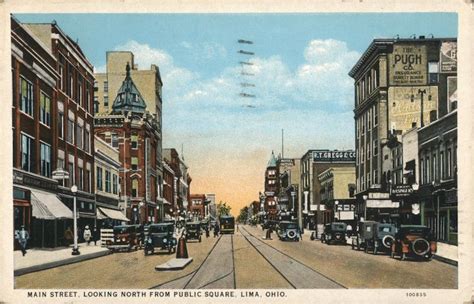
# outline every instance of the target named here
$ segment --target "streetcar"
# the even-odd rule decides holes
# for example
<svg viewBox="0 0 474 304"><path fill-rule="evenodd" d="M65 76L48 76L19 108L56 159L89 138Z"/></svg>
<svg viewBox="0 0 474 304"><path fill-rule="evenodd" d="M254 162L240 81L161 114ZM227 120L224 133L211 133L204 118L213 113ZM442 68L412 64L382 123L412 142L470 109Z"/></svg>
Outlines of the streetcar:
<svg viewBox="0 0 474 304"><path fill-rule="evenodd" d="M232 234L234 234L235 230L235 221L234 217L229 215L224 215L226 216L222 216L219 218L220 228L220 233L223 234L227 233Z"/></svg>

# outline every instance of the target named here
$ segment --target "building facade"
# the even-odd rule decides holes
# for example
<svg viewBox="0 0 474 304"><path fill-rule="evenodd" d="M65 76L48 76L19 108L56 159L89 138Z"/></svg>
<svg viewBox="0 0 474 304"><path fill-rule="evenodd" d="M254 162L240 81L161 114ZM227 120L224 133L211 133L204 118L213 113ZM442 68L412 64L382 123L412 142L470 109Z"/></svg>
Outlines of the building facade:
<svg viewBox="0 0 474 304"><path fill-rule="evenodd" d="M301 173L300 172L300 159L292 158L279 158L277 161L277 174L279 179L277 183L278 187L277 195L280 206L280 210L284 213L283 217L288 220L295 219L297 215L299 203L299 186Z"/></svg>
<svg viewBox="0 0 474 304"><path fill-rule="evenodd" d="M168 148L163 150L163 159L171 168L174 172L174 179L173 183L174 187L174 199L177 207L173 208L174 216L180 218L184 219L188 208L190 196L190 186L191 178L188 172L188 167L178 153L175 148Z"/></svg>
<svg viewBox="0 0 474 304"><path fill-rule="evenodd" d="M392 200L390 195L392 186L399 182L397 186L404 187L400 170L394 170L399 175L393 176L393 158L403 153L394 149L404 133L413 128L421 128L446 114L453 105L447 102L449 93L446 83L450 80L455 85L457 47L455 38L426 38L422 36L413 39L375 39L349 73L354 79L355 144L357 153L356 165L357 209L359 216L377 220L395 221L398 216L400 202ZM401 162L395 166L402 166Z"/></svg>
<svg viewBox="0 0 474 304"><path fill-rule="evenodd" d="M265 197L264 200L264 208L267 218L270 219L276 220L278 216L278 199L277 195L278 185L277 160L275 156L273 150L265 171L264 192Z"/></svg>
<svg viewBox="0 0 474 304"><path fill-rule="evenodd" d="M175 172L167 162L163 160L163 194L164 218L169 219L173 218L174 212L177 208L177 198L175 186L176 186L175 177Z"/></svg>
<svg viewBox="0 0 474 304"><path fill-rule="evenodd" d="M130 73L130 66L127 64L125 77L112 105L112 111L108 114L96 114L95 119L95 134L107 143L119 151L121 167L120 174L121 195L126 207L126 216L135 224L141 224L149 222L157 222L161 220L159 211L162 207L162 199L160 194L161 182L158 168L162 168L161 160L158 156L161 142L160 127L155 117L146 110L147 106L140 92L135 85Z"/></svg>
<svg viewBox="0 0 474 304"><path fill-rule="evenodd" d="M204 194L191 194L190 197L190 206L189 204L188 210L190 213L190 217L194 220L202 220L208 217L209 213L208 206L209 201L206 199L206 195Z"/></svg>

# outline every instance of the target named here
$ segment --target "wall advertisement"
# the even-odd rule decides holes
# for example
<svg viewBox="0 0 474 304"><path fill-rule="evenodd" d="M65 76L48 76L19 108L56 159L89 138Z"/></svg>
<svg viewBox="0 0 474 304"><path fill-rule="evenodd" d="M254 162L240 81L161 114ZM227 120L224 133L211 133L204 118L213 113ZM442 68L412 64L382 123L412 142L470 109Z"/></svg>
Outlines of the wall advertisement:
<svg viewBox="0 0 474 304"><path fill-rule="evenodd" d="M427 82L427 57L426 46L414 44L396 44L393 48L393 52L389 57L389 64L391 72L389 74L389 79L390 85L425 85Z"/></svg>
<svg viewBox="0 0 474 304"><path fill-rule="evenodd" d="M440 72L443 73L448 73L457 72L457 42L453 41L449 41L451 42L442 42L442 44L440 50Z"/></svg>

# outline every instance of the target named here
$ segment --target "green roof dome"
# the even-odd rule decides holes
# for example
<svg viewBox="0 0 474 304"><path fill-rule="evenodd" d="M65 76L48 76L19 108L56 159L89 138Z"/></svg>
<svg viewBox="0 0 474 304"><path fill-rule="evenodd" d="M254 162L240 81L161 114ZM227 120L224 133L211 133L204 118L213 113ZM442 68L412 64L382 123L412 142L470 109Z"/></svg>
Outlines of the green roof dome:
<svg viewBox="0 0 474 304"><path fill-rule="evenodd" d="M126 69L126 76L118 92L113 104L112 108L114 113L121 113L125 112L140 113L145 113L146 105L144 100L139 91L133 82L130 75L130 66L127 62Z"/></svg>

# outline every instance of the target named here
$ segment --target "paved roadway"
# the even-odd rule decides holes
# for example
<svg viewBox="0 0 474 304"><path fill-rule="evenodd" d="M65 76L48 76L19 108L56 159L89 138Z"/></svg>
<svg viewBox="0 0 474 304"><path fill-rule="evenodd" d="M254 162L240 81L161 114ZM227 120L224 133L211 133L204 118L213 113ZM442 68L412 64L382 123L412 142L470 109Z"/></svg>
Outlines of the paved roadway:
<svg viewBox="0 0 474 304"><path fill-rule="evenodd" d="M195 260L183 270L163 272L154 270L155 266L161 264L175 256L164 253L145 257L142 251L116 254L20 276L15 278L15 288L155 288L178 289L223 288L227 289L242 288L386 288L457 288L457 267L433 260L429 262L403 261L395 260L384 254L373 255L359 251L351 250L350 246L322 244L318 241L310 241L308 233L304 234L302 242L281 242L274 233L273 240L263 240L264 233L259 227L241 226L235 235L223 235L217 238L203 238L202 243L194 242L188 243L188 253Z"/></svg>

